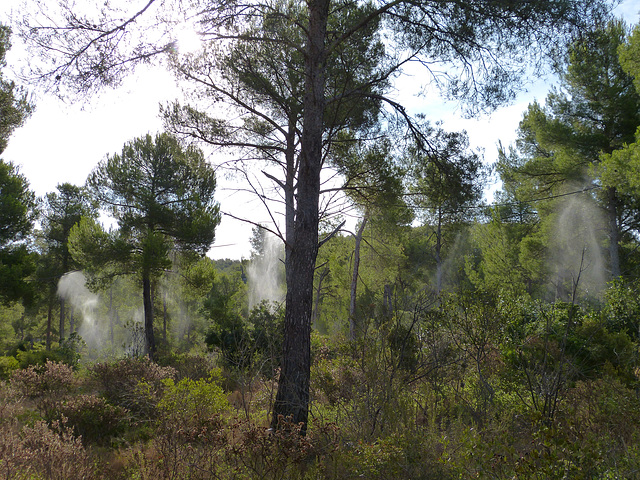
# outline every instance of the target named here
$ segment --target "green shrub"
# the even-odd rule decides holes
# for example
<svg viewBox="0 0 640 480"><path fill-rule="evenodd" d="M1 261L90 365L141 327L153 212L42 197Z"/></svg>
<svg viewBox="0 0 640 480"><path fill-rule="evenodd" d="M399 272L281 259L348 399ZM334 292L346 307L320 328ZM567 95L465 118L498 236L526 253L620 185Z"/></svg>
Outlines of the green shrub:
<svg viewBox="0 0 640 480"><path fill-rule="evenodd" d="M140 358L127 358L111 363L97 363L90 368L91 372L98 381L102 392L107 401L114 405L124 407L135 417L139 420L148 420L156 416L156 405L160 398L163 387L163 380L175 377L176 371L171 367L162 367L152 362L146 357Z"/></svg>
<svg viewBox="0 0 640 480"><path fill-rule="evenodd" d="M180 380L184 378L189 378L194 380L205 379L209 377L211 371L215 366L215 360L212 355L199 355L189 354L169 353L158 359L158 364L167 367L173 367L176 371L176 380Z"/></svg>
<svg viewBox="0 0 640 480"><path fill-rule="evenodd" d="M208 379L193 380L189 378L184 378L177 383L171 378L162 380L164 387L162 395L157 407L165 422L184 428L191 427L197 427L203 424L213 416L225 410L229 405L226 395L219 383L221 379L220 371L213 371Z"/></svg>
<svg viewBox="0 0 640 480"><path fill-rule="evenodd" d="M71 428L77 436L81 436L84 443L92 443L100 445L109 444L111 439L123 433L127 425L127 410L121 407L108 404L105 399L91 395L79 395L62 402L56 409L56 413L59 418L66 418L67 425Z"/></svg>
<svg viewBox="0 0 640 480"><path fill-rule="evenodd" d="M18 360L14 357L10 356L0 356L0 378L5 380L9 378L12 372L20 367Z"/></svg>

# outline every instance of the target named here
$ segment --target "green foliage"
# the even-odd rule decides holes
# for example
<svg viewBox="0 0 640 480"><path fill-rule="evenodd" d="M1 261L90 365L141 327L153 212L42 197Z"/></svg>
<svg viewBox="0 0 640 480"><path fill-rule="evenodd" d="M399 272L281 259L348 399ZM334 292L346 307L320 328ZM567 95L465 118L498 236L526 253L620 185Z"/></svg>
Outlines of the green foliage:
<svg viewBox="0 0 640 480"><path fill-rule="evenodd" d="M605 294L605 298L606 302L602 313L608 329L613 332L623 331L636 340L640 339L640 323L638 320L640 313L640 285L636 282L625 282L620 279L611 283Z"/></svg>
<svg viewBox="0 0 640 480"><path fill-rule="evenodd" d="M634 234L640 229L638 213L638 196L633 186L633 167L628 158L629 149L623 146L634 141L634 134L640 123L640 95L633 87L632 78L624 70L618 58L618 49L624 45L627 27L621 20L611 20L607 24L593 29L574 41L568 48L565 62L560 65L561 86L552 90L547 96L545 104L532 103L520 123L517 150L502 154L498 166L507 194L502 200L531 203L527 210L531 220L538 216L538 225L532 229L535 246L523 261L535 268L542 266L548 268L538 277L557 284L568 283L563 277L573 268L572 276L578 276L571 264L580 263L580 251L585 264L595 266L600 261L600 250L606 251L610 278L631 274L636 267ZM583 291L602 290L603 286L587 285L587 275L583 275ZM547 261L541 266L539 257ZM566 301L571 296L561 295Z"/></svg>
<svg viewBox="0 0 640 480"><path fill-rule="evenodd" d="M178 425L186 429L196 429L207 424L212 417L224 411L229 405L226 395L220 385L221 377L221 371L212 370L208 379L193 380L185 377L177 383L172 379L166 379L162 382L164 387L163 392L157 407L163 422L173 426Z"/></svg>
<svg viewBox="0 0 640 480"><path fill-rule="evenodd" d="M15 129L20 127L33 110L33 106L26 91L16 86L14 82L4 79L0 70L0 155L5 150L9 138ZM6 53L11 47L10 38L11 34L11 30L7 25L0 24L0 69L6 68Z"/></svg>
<svg viewBox="0 0 640 480"><path fill-rule="evenodd" d="M125 408L108 404L105 399L94 395L81 394L67 399L56 406L54 417L61 421L65 421L68 428L72 429L75 436L80 437L85 445L109 445L112 439L123 434L129 426L129 416Z"/></svg>
<svg viewBox="0 0 640 480"><path fill-rule="evenodd" d="M96 208L90 201L84 189L68 183L64 183L57 186L57 192L51 192L46 195L42 215L42 223L43 233L46 243L46 254L51 257L56 266L53 277L58 278L62 275L78 268L78 264L74 263L69 248L69 238L72 228L80 222L82 218L95 219L97 215Z"/></svg>
<svg viewBox="0 0 640 480"><path fill-rule="evenodd" d="M0 299L4 302L23 299L28 302L33 296L32 285L26 281L27 277L35 271L35 257L25 243L32 230L36 215L36 203L35 194L29 190L29 184L27 180L13 164L0 160Z"/></svg>
<svg viewBox="0 0 640 480"><path fill-rule="evenodd" d="M164 380L175 377L175 370L170 367L161 367L151 361L146 357L140 358L126 358L110 363L97 363L90 368L91 373L95 376L100 386L101 391L107 401L111 404L125 408L138 420L145 421L155 417L157 412L156 407L161 395Z"/></svg>
<svg viewBox="0 0 640 480"><path fill-rule="evenodd" d="M214 359L209 355L171 352L167 355L158 358L158 364L165 367L172 367L176 372L176 379L181 380L187 378L194 380L206 379L210 376L210 372L214 367Z"/></svg>
<svg viewBox="0 0 640 480"><path fill-rule="evenodd" d="M11 375L13 371L19 369L20 365L18 361L15 357L9 356L0 356L0 380L7 380Z"/></svg>
<svg viewBox="0 0 640 480"><path fill-rule="evenodd" d="M111 156L97 166L87 180L87 185L102 208L106 208L118 223L121 234L132 242L138 237L134 250L140 248L142 267L152 271L160 266L154 266L153 261L165 262L166 254L154 259L151 251L164 252L166 239L174 239L177 247L187 251L192 250L204 255L214 238L214 231L219 222L219 208L212 198L216 184L213 169L206 163L202 152L194 147L183 148L175 138L167 134L159 134L154 138L150 135L133 140L124 146L121 154Z"/></svg>
<svg viewBox="0 0 640 480"><path fill-rule="evenodd" d="M219 302L226 302L231 298L220 298L214 289L205 306L208 310L213 324L205 339L210 348L215 348L221 353L224 366L239 372L244 372L256 370L267 376L273 375L279 363L282 341L282 310L266 302L262 302L253 309L245 321L238 313L232 316L221 314Z"/></svg>
<svg viewBox="0 0 640 480"><path fill-rule="evenodd" d="M144 326L144 353L154 356L156 352L153 308L151 296L151 282L158 279L171 266L170 251L174 250L204 255L214 240L215 230L220 221L219 207L213 197L216 185L214 170L205 160L202 151L192 146L183 147L176 138L166 134L158 134L154 139L150 134L123 145L122 153L109 156L94 169L87 180L87 187L100 207L104 209L117 221L117 231L106 232L97 224L86 221L80 224L70 237L70 249L77 261L86 263L93 275L109 266L112 273L136 273L141 278L145 319Z"/></svg>
<svg viewBox="0 0 640 480"><path fill-rule="evenodd" d="M450 223L458 220L472 218L474 214L472 208L479 203L486 175L483 169L481 160L478 154L469 150L469 143L466 132L456 133L446 132L440 128L429 127L431 150L427 155L418 148L412 148L407 162L409 166L409 192L412 196L412 204L421 210L426 223L434 226L440 223Z"/></svg>
<svg viewBox="0 0 640 480"><path fill-rule="evenodd" d="M475 225L472 231L473 238L480 251L479 261L475 262L472 256L467 257L466 266L466 272L475 288L511 296L519 296L529 292L528 285L532 285L532 280L541 273L540 270L525 270L524 265L520 262L522 241L528 230L526 225L516 224L502 221L499 212L494 211L489 222Z"/></svg>
<svg viewBox="0 0 640 480"><path fill-rule="evenodd" d="M11 351L19 362L20 368L24 369L32 366L39 367L43 366L49 361L63 363L72 368L77 368L79 360L79 343L80 339L77 335L73 335L59 346L46 350L45 346L41 344L28 345L26 342L19 344Z"/></svg>

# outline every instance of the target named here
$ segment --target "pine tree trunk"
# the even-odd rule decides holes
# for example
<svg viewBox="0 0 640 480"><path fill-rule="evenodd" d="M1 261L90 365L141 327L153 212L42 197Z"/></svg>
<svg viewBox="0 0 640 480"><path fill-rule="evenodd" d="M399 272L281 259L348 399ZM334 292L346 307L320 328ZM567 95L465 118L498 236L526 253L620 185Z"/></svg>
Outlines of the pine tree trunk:
<svg viewBox="0 0 640 480"><path fill-rule="evenodd" d="M276 398L274 404L272 426L278 429L280 417L302 425L302 434L306 434L309 406L311 315L313 307L313 278L318 249L318 239L320 176L322 161L322 138L325 101L324 95L325 81L325 41L329 4L329 0L309 0L309 25L305 63L306 82L305 87L303 129L298 180L298 198L293 236L288 267L282 362Z"/></svg>
<svg viewBox="0 0 640 480"><path fill-rule="evenodd" d="M607 194L607 211L609 235L609 255L611 276L613 280L621 276L621 272L619 254L619 234L617 212L617 195L615 187L609 187L606 192Z"/></svg>
<svg viewBox="0 0 640 480"><path fill-rule="evenodd" d="M48 352L51 348L52 321L53 309L53 300L49 298L48 305L47 321L46 338L46 349Z"/></svg>
<svg viewBox="0 0 640 480"><path fill-rule="evenodd" d="M116 351L115 350L114 332L115 314L113 307L113 286L109 290L109 313L110 335L110 340L112 352Z"/></svg>
<svg viewBox="0 0 640 480"><path fill-rule="evenodd" d="M60 343L62 343L65 337L64 326L65 328L65 309L66 307L64 298L60 298L59 305L60 305L59 328L59 335Z"/></svg>
<svg viewBox="0 0 640 480"><path fill-rule="evenodd" d="M144 274L143 283L143 298L144 320L144 334L145 338L144 353L147 356L152 360L155 360L155 350L156 350L153 326L153 309L151 287L151 282L148 274Z"/></svg>
<svg viewBox="0 0 640 480"><path fill-rule="evenodd" d="M315 293L311 324L313 325L319 320L319 315L320 303L322 299L322 285L324 280L329 273L330 269L326 265L322 272L319 274L317 287Z"/></svg>
<svg viewBox="0 0 640 480"><path fill-rule="evenodd" d="M355 237L354 260L353 270L351 283L350 294L349 318L350 336L351 341L356 340L358 334L358 329L359 327L357 323L356 313L357 283L359 276L360 254L362 237L367 221L367 216L365 215L357 232Z"/></svg>
<svg viewBox="0 0 640 480"><path fill-rule="evenodd" d="M70 310L69 320L70 326L69 333L70 335L74 333L75 331L75 317L74 315L75 313L73 305L71 305Z"/></svg>
<svg viewBox="0 0 640 480"><path fill-rule="evenodd" d="M436 236L435 256L436 262L436 294L440 295L442 288L442 281L443 269L441 253L442 247L442 210L440 206L438 209L438 218Z"/></svg>
<svg viewBox="0 0 640 480"><path fill-rule="evenodd" d="M163 341L166 345L167 339L167 317L168 315L167 310L167 306L166 291L163 295Z"/></svg>
<svg viewBox="0 0 640 480"><path fill-rule="evenodd" d="M296 172L295 164L296 144L295 146L296 118L289 118L289 134L287 137L287 146L285 154L286 164L286 177L284 190L285 202L285 281L288 286L290 282L289 276L290 272L289 266L292 246L294 241L293 234L295 227L295 170Z"/></svg>

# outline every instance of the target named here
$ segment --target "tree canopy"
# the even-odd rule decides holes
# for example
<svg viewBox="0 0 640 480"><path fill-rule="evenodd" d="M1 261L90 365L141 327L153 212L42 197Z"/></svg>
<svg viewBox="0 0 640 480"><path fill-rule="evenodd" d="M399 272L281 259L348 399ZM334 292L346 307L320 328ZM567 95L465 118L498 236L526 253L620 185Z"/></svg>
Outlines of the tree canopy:
<svg viewBox="0 0 640 480"><path fill-rule="evenodd" d="M408 62L420 63L425 69L424 81L440 85L445 95L463 101L470 113L494 107L512 98L524 73L542 65L555 50L585 25L599 22L609 5L607 1L565 0L554 2L526 1L447 2L379 1L355 5L347 1L313 0L306 2L256 2L208 0L193 4L196 19L206 39L219 45L247 44L255 51L275 50L295 53L301 60L294 72L283 70L286 78L301 78L300 144L295 157L295 210L287 222L287 293L284 326L283 360L273 419L275 427L281 417L293 416L293 422L307 424L309 402L310 340L314 273L319 244L318 232L320 213L321 175L326 159L326 131L328 116L341 110L334 107L347 99L378 100L388 107L389 116L405 121L411 134L428 150L428 144L402 104L383 94L389 81ZM155 10L163 16L175 12L162 0L150 0L143 8L117 13L102 8L99 16L82 16L62 0L55 10L59 22L51 26L49 12L45 23L26 15L22 30L27 42L38 47L38 55L53 62L36 74L58 86L82 92L117 83L129 68L173 47L170 21L143 23L143 17ZM378 63L373 68L357 50L370 31ZM341 72L354 72L341 78Z"/></svg>
<svg viewBox="0 0 640 480"><path fill-rule="evenodd" d="M16 86L15 82L5 79L2 73L2 69L6 68L6 53L11 47L10 39L11 33L11 29L5 25L0 24L0 155L5 150L10 136L16 128L20 127L33 110L33 106L26 91Z"/></svg>
<svg viewBox="0 0 640 480"><path fill-rule="evenodd" d="M88 266L119 265L119 271L138 273L142 282L145 317L145 352L153 356L155 349L155 340L153 332L153 309L151 299L151 282L171 266L170 251L174 249L205 255L213 242L216 228L220 220L218 205L213 198L216 182L213 168L206 163L202 151L192 146L183 148L175 138L167 134L159 134L154 137L147 135L127 143L120 154L110 155L96 167L87 180L87 187L101 208L108 212L116 221L118 230L104 233L94 222L80 223L71 240L74 256Z"/></svg>

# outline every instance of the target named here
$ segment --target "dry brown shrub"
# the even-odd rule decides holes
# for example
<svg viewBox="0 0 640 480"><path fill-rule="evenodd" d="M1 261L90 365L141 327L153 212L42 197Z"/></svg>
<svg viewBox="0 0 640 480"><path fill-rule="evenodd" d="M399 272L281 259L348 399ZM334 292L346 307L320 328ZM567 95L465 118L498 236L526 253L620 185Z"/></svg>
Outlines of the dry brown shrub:
<svg viewBox="0 0 640 480"><path fill-rule="evenodd" d="M58 404L70 394L77 387L78 382L71 367L61 362L53 362L48 360L45 365L33 365L28 368L14 371L10 380L11 387L20 395L32 401L41 414L48 420L52 419Z"/></svg>
<svg viewBox="0 0 640 480"><path fill-rule="evenodd" d="M314 427L306 437L300 434L301 426L282 421L279 429L273 431L253 422L236 419L229 421L216 414L205 424L201 424L196 428L182 428L178 425L166 428L156 437L152 446L134 448L129 455L130 473L141 479L175 480L188 479L192 480L254 478L278 480L303 478L308 470L315 465L321 468L319 460L333 453L337 447L336 427L330 424Z"/></svg>
<svg viewBox="0 0 640 480"><path fill-rule="evenodd" d="M9 426L4 426L0 431L0 478L19 480L23 479L62 480L83 480L97 478L94 463L83 446L80 438L74 436L72 430L62 422L53 422L51 428L43 421L38 421L32 426L25 426L20 430L15 422Z"/></svg>

